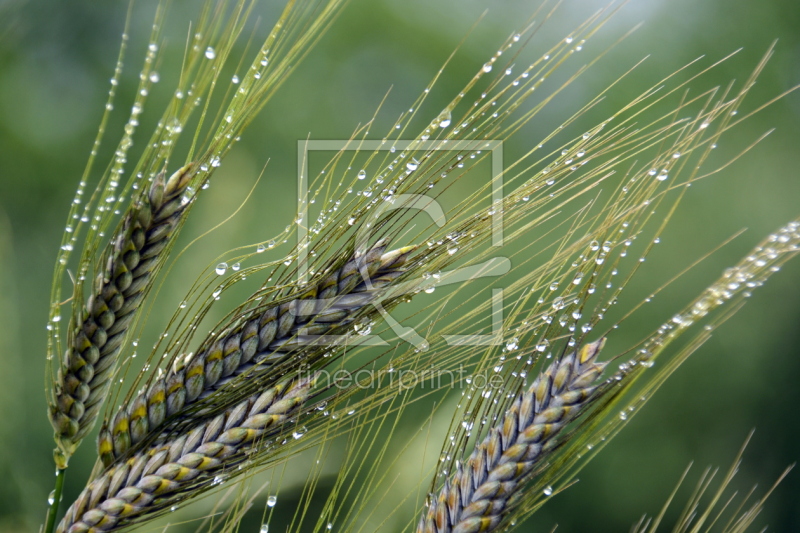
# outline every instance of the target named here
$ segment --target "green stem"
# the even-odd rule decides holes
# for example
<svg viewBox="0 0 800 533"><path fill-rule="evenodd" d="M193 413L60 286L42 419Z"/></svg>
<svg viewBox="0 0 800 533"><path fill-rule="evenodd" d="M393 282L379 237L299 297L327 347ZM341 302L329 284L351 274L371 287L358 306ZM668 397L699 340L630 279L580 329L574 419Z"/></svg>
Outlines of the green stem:
<svg viewBox="0 0 800 533"><path fill-rule="evenodd" d="M56 471L56 480L55 487L52 493L52 502L49 507L45 527L42 533L52 533L55 526L64 483L66 469L58 468Z"/></svg>

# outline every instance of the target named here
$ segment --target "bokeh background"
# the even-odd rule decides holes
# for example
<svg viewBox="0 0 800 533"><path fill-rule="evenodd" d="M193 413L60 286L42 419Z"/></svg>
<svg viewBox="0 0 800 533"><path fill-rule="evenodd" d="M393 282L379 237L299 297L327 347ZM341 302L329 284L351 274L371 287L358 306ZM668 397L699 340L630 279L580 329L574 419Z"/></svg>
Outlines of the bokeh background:
<svg viewBox="0 0 800 533"><path fill-rule="evenodd" d="M69 204L96 132L114 64L127 6L124 2L0 0L0 480L0 532L37 531L53 481L51 429L45 414L44 375L45 327L50 279ZM407 108L486 9L487 13L458 51L443 81L431 95L431 110L440 109L497 47L539 4L527 1L427 0L352 0L330 31L286 83L235 148L183 232L193 237L226 217L241 202L268 158L269 167L246 210L176 267L176 277L197 275L192 265L205 264L235 241L257 242L281 230L291 220L295 191L297 139L346 139L356 124L366 122L391 86L384 115L389 121ZM788 265L680 369L613 443L581 473L579 484L550 501L526 526L527 530L625 531L644 513L656 513L689 461L695 461L693 483L705 465L727 467L751 428L757 429L734 487L741 491L771 484L784 468L800 458L800 260ZM702 54L714 60L742 47L742 53L715 69L706 80L720 84L744 79L772 42L778 40L776 52L754 89L753 102L765 101L800 83L800 3L792 0L630 0L584 53L593 54L640 22L644 25L562 96L522 134L507 142L508 154L521 153L643 56L652 56L601 105L610 111L665 75ZM719 149L731 154L772 127L777 131L724 173L694 186L641 276L656 286L741 228L747 232L690 273L619 331L620 346L634 341L675 312L768 233L800 213L800 94L792 94L770 106L732 133ZM158 118L190 19L200 2L174 1L167 31L172 43L141 131ZM778 487L758 522L774 531L800 531L800 472L794 472ZM533 45L542 49L565 35L605 1L567 0ZM154 3L141 1L135 8L128 64L136 65L143 54ZM73 460L65 499L75 497L91 464L90 441ZM119 109L130 99L139 68L132 65L122 78ZM163 294L167 317L186 288L168 283ZM260 6L265 23L274 19L278 6ZM124 116L113 116L110 131L120 131ZM256 521L242 530L258 530Z"/></svg>

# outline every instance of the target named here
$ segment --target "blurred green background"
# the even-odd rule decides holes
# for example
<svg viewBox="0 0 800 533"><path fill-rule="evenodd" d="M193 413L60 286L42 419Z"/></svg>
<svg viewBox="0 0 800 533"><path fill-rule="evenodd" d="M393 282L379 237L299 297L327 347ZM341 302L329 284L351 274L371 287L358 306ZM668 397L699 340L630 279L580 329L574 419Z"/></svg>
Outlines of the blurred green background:
<svg viewBox="0 0 800 533"><path fill-rule="evenodd" d="M37 531L53 481L51 429L45 415L44 376L45 325L51 274L70 201L97 129L116 56L127 6L124 2L0 0L0 414L0 531ZM175 279L197 275L191 264L204 264L233 244L263 240L281 230L292 218L293 201L275 202L276 197L294 198L297 139L346 139L355 126L369 119L391 85L384 112L387 122L409 106L484 11L489 11L456 55L444 79L431 95L430 110L441 109L507 36L533 12L538 3L522 1L352 0L331 30L296 71L235 147L184 231L187 240L220 221L241 202L268 158L270 165L247 210L176 266ZM690 359L608 448L580 474L580 483L546 505L532 520L528 530L591 531L627 531L642 513L656 513L689 461L695 461L694 482L704 465L728 466L751 427L757 430L734 487L744 492L757 482L763 489L800 456L800 261L794 261L755 294L747 306ZM522 134L507 142L508 158L523 152L647 53L652 57L601 104L605 115L678 67L703 54L715 60L743 46L741 53L712 72L706 81L722 84L746 77L774 39L778 39L777 51L759 80L750 103L765 101L800 82L800 3L792 0L630 0L584 52L592 55L641 21L643 26L563 95ZM792 94L764 110L730 135L720 149L731 154L772 127L777 131L724 173L694 186L641 275L655 287L742 227L749 231L692 272L619 330L619 346L630 344L676 311L767 234L800 213L800 94ZM170 49L141 131L156 120L169 89L169 69L177 64L186 27L201 2L177 1L169 17ZM800 531L800 472L795 472L775 491L758 523L777 531ZM153 12L152 1L136 5L127 70L121 82L119 110L130 101ZM560 39L605 1L567 0L532 46L536 52ZM87 442L71 465L65 500L74 498L90 468L92 443ZM186 287L167 287L164 294L167 317ZM274 21L277 5L259 6L264 22ZM123 115L112 116L111 140L121 128Z"/></svg>

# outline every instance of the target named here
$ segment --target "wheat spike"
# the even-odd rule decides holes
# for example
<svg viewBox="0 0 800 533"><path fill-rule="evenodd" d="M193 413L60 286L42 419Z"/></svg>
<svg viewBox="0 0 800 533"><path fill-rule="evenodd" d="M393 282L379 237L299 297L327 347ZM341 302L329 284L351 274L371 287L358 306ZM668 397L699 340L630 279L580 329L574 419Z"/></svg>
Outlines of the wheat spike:
<svg viewBox="0 0 800 533"><path fill-rule="evenodd" d="M50 420L54 428L59 449L68 457L91 429L107 392L110 378L116 367L117 357L129 327L153 278L152 274L163 258L163 252L173 234L186 205L182 197L190 177L188 164L166 180L163 171L155 178L148 192L128 210L113 238L107 246L103 268L98 272L93 290L84 308L78 308L71 324L70 342L55 383L54 398L49 407Z"/></svg>
<svg viewBox="0 0 800 533"><path fill-rule="evenodd" d="M308 335L330 334L351 323L358 312L373 302L383 289L404 272L403 267L414 247L406 247L384 253L386 244L379 242L364 254L357 254L343 266L283 304L272 303L258 309L219 336L206 340L196 354L155 382L117 412L110 423L104 423L98 438L98 453L106 467L119 459L134 445L167 429L168 418L180 413L199 399L206 397L245 371L262 375L308 339Z"/></svg>
<svg viewBox="0 0 800 533"><path fill-rule="evenodd" d="M529 389L518 397L505 414L501 423L491 429L485 439L477 446L463 466L459 465L453 476L447 480L417 527L417 533L466 533L487 532L495 530L501 522L503 513L512 497L529 476L544 454L556 444L555 437L566 424L576 417L592 398L605 364L595 363L597 355L604 345L605 339L601 339L553 363L537 377Z"/></svg>
<svg viewBox="0 0 800 533"><path fill-rule="evenodd" d="M197 493L214 484L215 476L225 469L236 465L247 457L247 451L256 447L279 425L293 415L306 400L314 382L314 377L303 377L284 381L235 405L219 415L196 424L190 429L177 435L171 435L149 448L108 469L87 486L68 510L57 529L59 533L90 533L114 531L131 524L131 520L142 519L172 504L174 500L187 492Z"/></svg>

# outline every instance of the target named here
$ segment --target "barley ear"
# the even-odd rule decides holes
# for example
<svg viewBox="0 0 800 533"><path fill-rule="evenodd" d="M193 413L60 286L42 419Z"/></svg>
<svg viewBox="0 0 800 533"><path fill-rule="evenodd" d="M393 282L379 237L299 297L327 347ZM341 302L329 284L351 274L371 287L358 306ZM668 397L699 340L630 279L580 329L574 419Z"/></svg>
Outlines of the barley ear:
<svg viewBox="0 0 800 533"><path fill-rule="evenodd" d="M459 465L455 473L447 480L419 523L416 533L471 533L495 531L501 523L510 501L529 478L546 453L557 444L556 438L563 427L578 416L591 401L599 383L604 364L594 362L606 339L600 339L553 363L535 379L529 389L518 396L499 424L490 429L484 440L478 444L464 465Z"/></svg>
<svg viewBox="0 0 800 533"><path fill-rule="evenodd" d="M245 472L234 467L248 458L248 452L264 445L265 438L278 431L280 425L297 412L307 399L316 379L315 375L285 380L231 407L219 415L199 421L185 431L170 436L108 469L88 484L68 510L57 529L58 533L94 533L115 531L152 518L164 509L202 493L219 482L217 476Z"/></svg>
<svg viewBox="0 0 800 533"><path fill-rule="evenodd" d="M315 336L339 333L383 293L384 289L404 273L404 266L415 247L406 247L386 252L386 242L380 241L364 254L355 254L344 264L281 303L269 303L233 320L236 325L223 326L221 335L213 335L206 339L196 353L173 368L120 408L113 418L103 423L98 438L98 454L106 467L126 455L132 446L170 430L171 424L177 417L191 415L188 410L198 401L213 395L216 391L245 374L249 380L266 375L290 354L306 348L319 349L314 341Z"/></svg>
<svg viewBox="0 0 800 533"><path fill-rule="evenodd" d="M166 180L164 171L154 179L149 191L130 207L101 257L94 285L85 306L76 305L70 325L68 347L58 372L48 415L54 428L57 446L56 461L59 468L65 468L69 458L93 426L109 388L110 380L116 368L117 359L129 329L153 280L154 274L165 258L165 250L169 245L187 203L183 197L191 175L191 164L181 168Z"/></svg>

